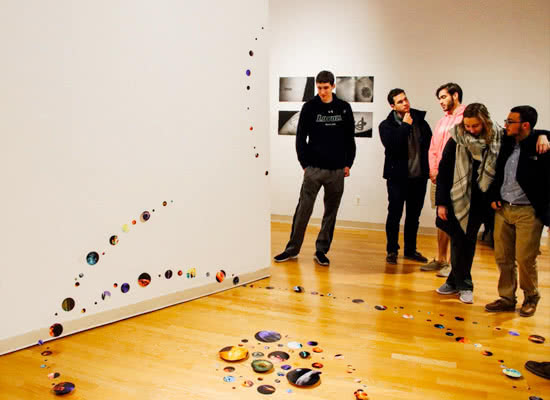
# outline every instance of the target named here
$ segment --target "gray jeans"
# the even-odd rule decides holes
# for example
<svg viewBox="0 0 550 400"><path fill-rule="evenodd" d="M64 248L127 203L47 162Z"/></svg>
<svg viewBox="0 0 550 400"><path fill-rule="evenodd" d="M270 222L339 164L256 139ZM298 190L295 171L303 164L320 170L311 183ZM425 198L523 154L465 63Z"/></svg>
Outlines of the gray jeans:
<svg viewBox="0 0 550 400"><path fill-rule="evenodd" d="M329 251L333 236L338 209L344 189L344 169L332 170L308 167L305 172L299 200L293 219L292 229L289 242L286 247L285 251L293 256L298 254L302 246L307 225L311 216L316 198L321 186L324 188L324 213L322 221L321 229L316 241L316 250L325 254Z"/></svg>

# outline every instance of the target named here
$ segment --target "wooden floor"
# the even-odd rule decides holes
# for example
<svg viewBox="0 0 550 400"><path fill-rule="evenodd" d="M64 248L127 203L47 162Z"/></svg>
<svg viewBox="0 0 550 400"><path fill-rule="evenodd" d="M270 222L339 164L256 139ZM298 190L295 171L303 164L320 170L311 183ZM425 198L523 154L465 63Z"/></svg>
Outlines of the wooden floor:
<svg viewBox="0 0 550 400"><path fill-rule="evenodd" d="M265 396L256 390L261 384L272 385L277 391L266 397L296 399L355 399L354 390L363 389L371 399L526 399L533 395L550 400L550 382L524 370L526 360L550 361L550 264L547 246L539 260L539 277L542 299L536 316L524 319L515 314L487 314L483 309L484 304L496 298L497 271L490 247L479 244L473 269L475 305L463 305L455 297L441 296L434 291L444 280L433 273L419 271L419 264L400 259L397 266L385 265L385 238L383 232L338 229L335 234L329 268L316 266L312 258L317 227L311 227L300 256L296 261L273 265L271 278L249 285L92 330L0 357L0 400L54 398L50 390L54 382L70 381L77 385L71 399L257 399ZM253 372L250 366L252 356L246 361L231 365L235 372L223 372L229 364L218 358L218 351L225 346L242 344L241 339L249 340L244 345L252 352L286 351L290 356L289 365L309 368L314 361L322 363L321 385L308 389L292 387L277 363L273 372L262 375ZM272 249L275 254L283 249L289 234L290 225L274 223L272 227ZM275 330L284 336L279 343L259 343L253 335L260 330ZM434 236L419 237L419 250L429 257L435 255L436 245ZM298 341L313 355L304 361L286 344ZM524 378L515 380L503 375L501 365L521 371ZM534 344L527 339L533 333L547 338L545 344ZM317 341L323 353L313 353L307 341ZM306 293L296 293L291 289L296 285L304 286ZM47 375L59 371L60 378L50 380ZM387 305L386 311L375 310L374 305ZM224 382L225 376L234 376L235 382ZM246 380L252 380L252 388L241 385ZM45 349L54 352L49 356L40 356ZM466 343L457 342L456 337L465 337ZM492 352L492 356L483 355L484 351Z"/></svg>

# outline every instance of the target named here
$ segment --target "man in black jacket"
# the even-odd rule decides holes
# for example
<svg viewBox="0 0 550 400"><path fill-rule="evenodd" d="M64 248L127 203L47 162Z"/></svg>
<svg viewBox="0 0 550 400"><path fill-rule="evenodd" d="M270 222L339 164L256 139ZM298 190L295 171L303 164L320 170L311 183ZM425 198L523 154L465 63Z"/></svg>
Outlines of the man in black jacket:
<svg viewBox="0 0 550 400"><path fill-rule="evenodd" d="M398 241L399 225L403 212L406 203L406 214L404 232L404 254L405 258L427 263L426 258L416 250L416 244L419 219L424 203L427 181L429 177L429 169L428 152L432 135L430 127L425 120L426 112L412 109L403 89L396 88L390 91L387 98L392 109L387 118L379 126L379 131L385 150L385 159L383 176L387 181L388 199L389 203L386 223L387 251L386 261L391 264L396 264L399 247Z"/></svg>
<svg viewBox="0 0 550 400"><path fill-rule="evenodd" d="M284 251L274 257L275 262L283 262L296 257L300 251L309 219L313 210L314 202L322 185L324 189L324 204L325 208L320 232L317 238L314 259L319 265L328 266L330 262L326 255L330 248L333 236L337 214L344 188L344 178L349 176L355 156L356 148L354 136L355 124L351 107L348 103L340 99L332 92L335 87L333 74L328 71L321 71L316 78L318 96L304 104L299 119L296 140L296 149L299 161L304 171L304 176L298 204L294 215L290 239Z"/></svg>
<svg viewBox="0 0 550 400"><path fill-rule="evenodd" d="M538 289L538 278L536 260L539 250L543 225L550 225L550 153L537 154L537 138L541 131L533 131L538 116L536 110L530 106L519 106L512 108L505 123L506 135L503 141L498 160L495 180L490 191L491 207L496 210L494 238L495 242L495 256L500 272L498 288L500 298L485 306L486 311L493 312L515 311L516 303L517 273L518 265L520 286L524 293L524 301L520 311L521 316L528 317L534 315L540 296Z"/></svg>

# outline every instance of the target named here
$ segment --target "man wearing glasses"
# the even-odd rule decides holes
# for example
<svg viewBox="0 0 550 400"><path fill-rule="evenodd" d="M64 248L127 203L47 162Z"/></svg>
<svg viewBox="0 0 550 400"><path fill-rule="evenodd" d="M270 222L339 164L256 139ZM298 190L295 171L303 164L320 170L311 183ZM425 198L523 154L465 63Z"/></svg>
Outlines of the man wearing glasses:
<svg viewBox="0 0 550 400"><path fill-rule="evenodd" d="M495 256L500 272L498 288L500 298L484 306L487 312L514 312L516 307L517 271L519 265L519 278L520 286L524 293L524 302L519 312L520 316L527 317L534 315L540 296L538 289L538 277L536 259L539 252L541 235L544 225L550 225L550 153L538 154L548 150L548 142L537 144L537 136L543 132L533 130L538 118L537 110L530 106L519 106L512 108L505 122L506 135L503 139L497 164L495 180L489 194L492 208L496 210L494 235L495 247Z"/></svg>

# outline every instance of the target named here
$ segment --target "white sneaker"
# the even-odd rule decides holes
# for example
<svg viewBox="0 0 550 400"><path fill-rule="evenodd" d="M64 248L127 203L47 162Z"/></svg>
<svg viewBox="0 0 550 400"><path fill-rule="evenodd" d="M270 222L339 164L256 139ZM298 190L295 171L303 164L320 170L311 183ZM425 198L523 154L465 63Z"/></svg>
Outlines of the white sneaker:
<svg viewBox="0 0 550 400"><path fill-rule="evenodd" d="M463 290L459 291L459 300L464 303L467 304L473 304L473 291L469 290Z"/></svg>
<svg viewBox="0 0 550 400"><path fill-rule="evenodd" d="M436 275L436 276L441 277L447 277L449 276L452 269L452 268L450 264L446 263L446 265L439 270Z"/></svg>
<svg viewBox="0 0 550 400"><path fill-rule="evenodd" d="M442 295L446 295L455 294L459 292L459 291L448 284L446 283L445 283L442 285L437 289L436 288L436 292Z"/></svg>

